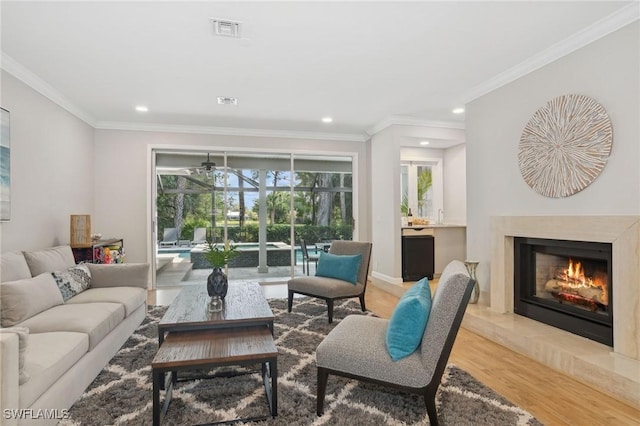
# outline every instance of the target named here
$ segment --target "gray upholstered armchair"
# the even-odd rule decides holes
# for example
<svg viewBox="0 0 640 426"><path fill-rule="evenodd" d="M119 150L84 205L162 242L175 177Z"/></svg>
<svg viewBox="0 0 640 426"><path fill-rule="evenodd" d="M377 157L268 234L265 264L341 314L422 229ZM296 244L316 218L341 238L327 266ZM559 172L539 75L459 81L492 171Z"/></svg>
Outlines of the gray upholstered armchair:
<svg viewBox="0 0 640 426"><path fill-rule="evenodd" d="M350 315L340 322L319 345L316 352L317 374L317 415L322 416L328 376L331 374L398 388L406 392L423 394L431 425L438 425L435 397L453 345L474 285L463 263L459 261L453 261L447 265L441 276L436 290L427 324L419 347L407 357L394 362L388 353L385 341L389 320L362 315Z"/></svg>
<svg viewBox="0 0 640 426"><path fill-rule="evenodd" d="M291 313L294 293L296 293L323 299L326 301L328 309L328 321L332 324L333 316L333 310L334 300L339 299L358 297L363 311L365 311L365 302L364 298L366 287L369 268L372 244L368 242L361 242L340 240L332 241L332 243L328 253L336 255L356 255L361 254L362 256L357 276L357 281L355 284L335 278L329 278L321 276L302 276L294 278L288 281L288 311Z"/></svg>

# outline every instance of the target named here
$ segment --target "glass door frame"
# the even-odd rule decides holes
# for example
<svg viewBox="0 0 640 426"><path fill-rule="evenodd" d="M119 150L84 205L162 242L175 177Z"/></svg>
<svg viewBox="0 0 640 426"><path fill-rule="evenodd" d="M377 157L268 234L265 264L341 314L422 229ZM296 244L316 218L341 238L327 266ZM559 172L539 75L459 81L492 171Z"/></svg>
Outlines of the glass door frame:
<svg viewBox="0 0 640 426"><path fill-rule="evenodd" d="M156 170L157 164L156 158L158 153L200 153L215 152L224 155L224 166L227 171L227 154L235 153L257 154L261 153L278 155L289 154L290 167L289 171L293 177L296 156L314 156L318 157L329 156L351 158L352 192L353 240L357 240L359 233L359 214L358 190L360 178L358 171L359 153L352 151L343 151L290 150L264 149L253 147L249 148L243 147L205 146L193 146L149 144L147 148L147 163L149 172L147 176L147 215L148 219L147 230L148 237L147 256L152 266L152 289L157 289L156 277L158 234L157 202L158 190ZM295 232L294 199L295 189L293 183L290 183L290 217L291 255L290 278L295 277ZM225 201L224 212L224 238L228 240L228 230L227 207ZM225 173L224 199L227 199L227 179Z"/></svg>

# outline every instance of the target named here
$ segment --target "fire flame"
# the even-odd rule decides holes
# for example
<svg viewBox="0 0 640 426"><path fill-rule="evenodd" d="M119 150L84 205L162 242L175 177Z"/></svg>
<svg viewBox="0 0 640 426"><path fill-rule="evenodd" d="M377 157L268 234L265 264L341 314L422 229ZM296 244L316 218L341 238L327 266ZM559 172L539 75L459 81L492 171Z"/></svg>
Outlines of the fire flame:
<svg viewBox="0 0 640 426"><path fill-rule="evenodd" d="M572 259L569 259L569 265L566 271L567 276L579 282L584 286L587 282L587 278L585 277L583 268L581 262L575 262L575 265Z"/></svg>
<svg viewBox="0 0 640 426"><path fill-rule="evenodd" d="M585 275L581 262L575 262L571 259L569 259L568 267L563 273L567 286L572 288L589 287L597 287L601 289L602 293L602 301L604 304L608 304L608 299L607 286L604 280L588 276Z"/></svg>

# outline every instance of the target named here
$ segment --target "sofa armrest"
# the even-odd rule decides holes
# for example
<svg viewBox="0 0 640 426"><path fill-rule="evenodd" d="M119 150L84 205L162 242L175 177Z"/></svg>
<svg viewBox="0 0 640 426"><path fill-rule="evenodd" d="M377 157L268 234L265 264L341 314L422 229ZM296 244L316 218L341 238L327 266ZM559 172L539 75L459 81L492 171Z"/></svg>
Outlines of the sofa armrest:
<svg viewBox="0 0 640 426"><path fill-rule="evenodd" d="M87 264L92 276L92 287L97 288L130 286L148 289L150 267L149 263L126 263L122 264Z"/></svg>
<svg viewBox="0 0 640 426"><path fill-rule="evenodd" d="M5 425L16 425L18 421L14 418L7 418L9 411L4 410L19 409L19 341L18 334L14 333L0 333L0 424Z"/></svg>

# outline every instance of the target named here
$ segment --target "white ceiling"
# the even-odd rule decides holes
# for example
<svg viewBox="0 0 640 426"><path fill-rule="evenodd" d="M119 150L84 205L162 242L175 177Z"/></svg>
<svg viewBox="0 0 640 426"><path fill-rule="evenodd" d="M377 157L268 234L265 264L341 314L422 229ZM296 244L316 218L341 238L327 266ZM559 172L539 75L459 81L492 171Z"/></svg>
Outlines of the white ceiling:
<svg viewBox="0 0 640 426"><path fill-rule="evenodd" d="M455 128L464 127L464 115L452 115L451 110L638 18L638 1L468 2L334 2L269 2L182 2L1 1L2 67L98 128L175 129L216 133L303 135L307 132L331 138L359 140L391 123L446 125ZM209 20L213 17L242 22L241 38L215 37ZM217 105L217 96L238 97L237 106ZM135 112L135 105L148 105L148 113ZM326 125L319 120L330 115L335 121Z"/></svg>

